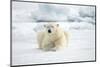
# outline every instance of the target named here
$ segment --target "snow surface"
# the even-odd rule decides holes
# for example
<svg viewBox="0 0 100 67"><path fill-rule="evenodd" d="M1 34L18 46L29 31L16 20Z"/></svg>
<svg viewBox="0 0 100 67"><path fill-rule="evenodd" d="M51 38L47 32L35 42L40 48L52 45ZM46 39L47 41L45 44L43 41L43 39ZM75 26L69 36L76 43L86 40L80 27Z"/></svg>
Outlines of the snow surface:
<svg viewBox="0 0 100 67"><path fill-rule="evenodd" d="M64 5L58 5L54 4L52 5L35 3L19 2L12 2L12 65L19 65L36 64L53 63L63 62L67 62L84 61L88 61L95 60L95 8L93 7L80 6ZM60 25L65 31L69 32L69 40L68 47L65 49L58 51L55 52L53 51L46 52L39 49L38 50L38 45L36 39L36 35L38 31L43 31L44 29L43 25L47 23L45 22L39 22L42 21L51 21L55 21L60 24ZM49 14L48 12L49 10ZM63 11L60 11L61 10Z"/></svg>
<svg viewBox="0 0 100 67"><path fill-rule="evenodd" d="M54 52L50 51L49 52L41 51L42 50L38 49L38 45L36 39L36 33L38 33L34 31L35 25L38 23L13 23L14 28L12 32L12 64L15 65L19 65L34 64L50 63L63 62L69 62L80 61L95 60L95 30L93 29L88 30L88 29L83 30L79 30L78 28L78 30L72 29L68 31L70 33L69 38L69 43L67 48L63 50Z"/></svg>

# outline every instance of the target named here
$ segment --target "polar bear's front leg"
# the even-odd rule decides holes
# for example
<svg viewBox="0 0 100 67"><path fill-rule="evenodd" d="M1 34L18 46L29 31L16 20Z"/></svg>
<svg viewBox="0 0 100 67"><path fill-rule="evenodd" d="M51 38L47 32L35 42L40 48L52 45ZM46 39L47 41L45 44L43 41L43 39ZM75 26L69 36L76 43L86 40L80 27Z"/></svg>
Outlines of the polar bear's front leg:
<svg viewBox="0 0 100 67"><path fill-rule="evenodd" d="M45 38L42 42L41 47L41 49L45 51L49 51L50 49L49 45L50 45L46 39Z"/></svg>
<svg viewBox="0 0 100 67"><path fill-rule="evenodd" d="M54 49L57 50L64 49L66 46L66 39L64 38L60 38L62 39L58 39L55 43L55 45Z"/></svg>
<svg viewBox="0 0 100 67"><path fill-rule="evenodd" d="M53 43L48 40L43 40L42 44L42 48L44 51L48 51L52 50L53 46L54 48L54 43Z"/></svg>
<svg viewBox="0 0 100 67"><path fill-rule="evenodd" d="M42 43L41 49L45 51L48 51L49 50L47 44L46 43Z"/></svg>

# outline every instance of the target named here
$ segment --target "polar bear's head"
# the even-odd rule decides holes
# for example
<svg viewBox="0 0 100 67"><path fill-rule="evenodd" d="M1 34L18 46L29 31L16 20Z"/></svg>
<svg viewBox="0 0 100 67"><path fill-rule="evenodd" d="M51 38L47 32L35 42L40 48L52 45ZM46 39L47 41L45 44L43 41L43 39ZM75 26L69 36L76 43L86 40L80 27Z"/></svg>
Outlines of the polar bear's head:
<svg viewBox="0 0 100 67"><path fill-rule="evenodd" d="M45 27L47 33L50 34L52 34L56 32L59 27L59 24L54 23L50 23L43 26Z"/></svg>

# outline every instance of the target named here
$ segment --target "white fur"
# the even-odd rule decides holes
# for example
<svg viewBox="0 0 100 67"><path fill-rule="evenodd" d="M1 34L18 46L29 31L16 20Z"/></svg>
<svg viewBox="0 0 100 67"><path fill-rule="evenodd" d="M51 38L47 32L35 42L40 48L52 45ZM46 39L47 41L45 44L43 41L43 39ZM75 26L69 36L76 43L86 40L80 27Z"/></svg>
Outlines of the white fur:
<svg viewBox="0 0 100 67"><path fill-rule="evenodd" d="M52 31L52 33L48 33L47 31L47 27L46 30L43 32L38 32L37 38L38 44L40 49L47 51L52 50L56 51L57 50L67 47L67 45L68 37L67 32L63 31L63 29L58 26L56 25L58 24L53 24L55 23L51 24L47 24L50 26L53 26ZM46 26L47 26L47 25L46 24Z"/></svg>

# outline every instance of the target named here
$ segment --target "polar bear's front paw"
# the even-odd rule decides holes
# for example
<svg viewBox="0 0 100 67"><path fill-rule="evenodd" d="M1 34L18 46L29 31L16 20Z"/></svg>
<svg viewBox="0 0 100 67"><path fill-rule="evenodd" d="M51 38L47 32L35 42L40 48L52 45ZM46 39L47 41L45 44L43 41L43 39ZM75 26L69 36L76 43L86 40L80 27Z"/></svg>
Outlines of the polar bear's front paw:
<svg viewBox="0 0 100 67"><path fill-rule="evenodd" d="M50 51L50 49L48 48L42 48L43 51Z"/></svg>
<svg viewBox="0 0 100 67"><path fill-rule="evenodd" d="M57 48L55 47L50 50L52 51L57 51Z"/></svg>

